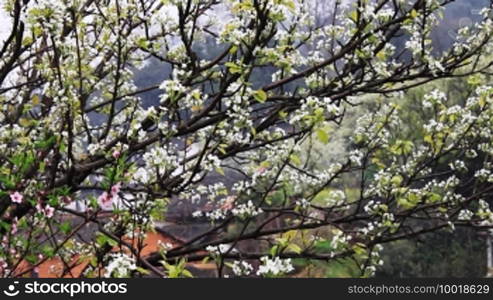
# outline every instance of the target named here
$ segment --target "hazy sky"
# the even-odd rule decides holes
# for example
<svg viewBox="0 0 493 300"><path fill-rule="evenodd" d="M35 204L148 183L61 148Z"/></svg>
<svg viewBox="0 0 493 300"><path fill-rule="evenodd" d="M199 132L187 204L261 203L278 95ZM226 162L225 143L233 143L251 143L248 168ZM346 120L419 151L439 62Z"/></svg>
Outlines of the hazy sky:
<svg viewBox="0 0 493 300"><path fill-rule="evenodd" d="M8 31L8 25L10 21L6 16L2 9L0 9L0 45L3 45L5 39Z"/></svg>

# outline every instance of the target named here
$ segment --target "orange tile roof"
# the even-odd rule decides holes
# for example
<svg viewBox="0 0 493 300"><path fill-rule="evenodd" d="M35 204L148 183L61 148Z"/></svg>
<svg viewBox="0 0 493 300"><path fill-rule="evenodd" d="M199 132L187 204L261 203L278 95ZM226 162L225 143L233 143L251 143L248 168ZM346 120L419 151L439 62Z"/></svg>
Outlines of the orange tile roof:
<svg viewBox="0 0 493 300"><path fill-rule="evenodd" d="M88 259L80 259L80 255L76 255L68 262L63 262L60 257L54 257L43 262L36 267L23 260L16 269L15 276L21 275L25 277L30 276L33 269L39 278L77 278L81 277L84 271L90 263ZM156 252L160 249L160 245L164 245L169 244L173 247L179 246L182 242L161 232L148 232L145 237L140 255L144 257ZM210 270L215 268L215 264L204 264L197 262L187 264L199 269ZM127 237L122 240L136 247L138 242L135 238L132 242L131 238ZM113 252L121 251L120 247L117 246L112 249ZM129 250L124 248L124 252Z"/></svg>

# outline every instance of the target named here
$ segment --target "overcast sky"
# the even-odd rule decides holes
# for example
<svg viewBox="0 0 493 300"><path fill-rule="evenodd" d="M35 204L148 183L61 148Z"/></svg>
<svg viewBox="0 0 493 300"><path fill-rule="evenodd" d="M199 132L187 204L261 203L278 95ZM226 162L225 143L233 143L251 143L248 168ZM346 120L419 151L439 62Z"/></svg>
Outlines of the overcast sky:
<svg viewBox="0 0 493 300"><path fill-rule="evenodd" d="M5 37L6 39L8 24L10 21L6 16L2 9L0 9L0 45L3 45L4 41Z"/></svg>

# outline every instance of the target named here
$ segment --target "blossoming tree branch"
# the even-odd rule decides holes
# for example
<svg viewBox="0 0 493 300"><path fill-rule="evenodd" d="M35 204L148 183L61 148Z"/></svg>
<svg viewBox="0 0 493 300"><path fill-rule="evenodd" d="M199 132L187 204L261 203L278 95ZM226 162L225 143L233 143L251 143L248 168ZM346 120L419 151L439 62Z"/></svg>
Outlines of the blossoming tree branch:
<svg viewBox="0 0 493 300"><path fill-rule="evenodd" d="M70 273L73 262L86 263L80 277L118 277L147 276L170 277L192 276L187 265L214 262L217 276L286 276L296 271L296 260L311 262L350 259L360 268L360 276L371 276L380 262L379 253L385 243L459 225L483 229L493 226L490 206L493 189L493 87L473 82L476 91L460 104L448 103L446 94L437 90L423 98L424 115L417 134L406 134L402 111L396 99L406 90L444 77L474 78L491 70L493 21L490 7L483 8L479 21L460 30L445 52L435 50L431 36L450 0L387 0L325 1L323 16L317 10L318 0L3 0L7 33L0 44L0 277L30 276L49 260L59 259L65 276ZM147 236L166 223L170 207L194 207L181 211L184 222L207 222L208 229L177 243L160 243L156 249L143 255ZM331 138L349 114L357 114L367 94L382 98L352 124L351 136L342 156L336 156ZM164 79L158 85L137 86L133 78L151 62L160 62ZM154 91L154 102L143 105L142 96ZM205 43L209 51L200 51Z"/></svg>

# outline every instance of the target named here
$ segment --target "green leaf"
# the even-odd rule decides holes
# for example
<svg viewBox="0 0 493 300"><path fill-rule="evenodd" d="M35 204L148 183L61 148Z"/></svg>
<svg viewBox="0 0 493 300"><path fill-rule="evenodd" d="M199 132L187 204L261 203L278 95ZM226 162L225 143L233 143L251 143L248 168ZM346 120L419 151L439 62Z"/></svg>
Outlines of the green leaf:
<svg viewBox="0 0 493 300"><path fill-rule="evenodd" d="M397 199L397 202L399 206L407 210L410 209L414 208L416 205L416 204L409 201L408 200L408 199L402 197L402 198Z"/></svg>
<svg viewBox="0 0 493 300"><path fill-rule="evenodd" d="M228 69L231 74L235 74L240 73L242 72L242 68L236 64L232 62L228 62L224 64Z"/></svg>
<svg viewBox="0 0 493 300"><path fill-rule="evenodd" d="M362 256L366 256L367 254L366 246L364 244L360 243L357 243L352 246L352 249L357 255Z"/></svg>
<svg viewBox="0 0 493 300"><path fill-rule="evenodd" d="M284 5L288 7L291 12L293 12L296 8L294 1L290 0L287 1L286 2L285 0Z"/></svg>
<svg viewBox="0 0 493 300"><path fill-rule="evenodd" d="M149 45L149 41L144 38L139 38L137 41L137 46L143 49L147 49Z"/></svg>
<svg viewBox="0 0 493 300"><path fill-rule="evenodd" d="M289 244L287 248L287 249L292 251L293 252L297 254L300 254L302 251L301 247L297 246L299 245L293 244Z"/></svg>
<svg viewBox="0 0 493 300"><path fill-rule="evenodd" d="M436 203L442 200L442 196L436 193L431 192L427 194L427 198L426 198L428 203Z"/></svg>
<svg viewBox="0 0 493 300"><path fill-rule="evenodd" d="M482 80L479 74L474 74L476 75L472 75L467 78L467 83L470 85L474 87L476 87L482 84Z"/></svg>
<svg viewBox="0 0 493 300"><path fill-rule="evenodd" d="M380 59L380 60L384 60L386 59L386 55L385 51L381 50L383 51L379 51L376 55L376 57Z"/></svg>
<svg viewBox="0 0 493 300"><path fill-rule="evenodd" d="M418 17L418 12L414 9L412 9L410 13L411 18L414 19Z"/></svg>
<svg viewBox="0 0 493 300"><path fill-rule="evenodd" d="M253 95L255 99L256 100L261 103L264 103L267 99L268 98L266 92L262 90L258 90L254 92Z"/></svg>
<svg viewBox="0 0 493 300"><path fill-rule="evenodd" d="M329 141L329 136L327 132L323 129L319 128L316 132L318 138L322 143L327 144Z"/></svg>
<svg viewBox="0 0 493 300"><path fill-rule="evenodd" d="M215 168L215 171L223 176L225 176L225 173L223 169L219 167Z"/></svg>
<svg viewBox="0 0 493 300"><path fill-rule="evenodd" d="M358 18L358 12L355 10L351 12L349 16L349 17L352 21L356 23Z"/></svg>
<svg viewBox="0 0 493 300"><path fill-rule="evenodd" d="M231 47L229 51L230 54L235 54L238 50L238 46L235 45Z"/></svg>
<svg viewBox="0 0 493 300"><path fill-rule="evenodd" d="M144 275L149 275L150 273L151 272L141 267L137 267L136 270L138 272Z"/></svg>
<svg viewBox="0 0 493 300"><path fill-rule="evenodd" d="M433 146L435 144L433 139L431 135L426 135L423 139L424 141Z"/></svg>
<svg viewBox="0 0 493 300"><path fill-rule="evenodd" d="M32 96L31 100L34 105L36 105L40 104L40 99L39 95L36 94Z"/></svg>
<svg viewBox="0 0 493 300"><path fill-rule="evenodd" d="M65 234L66 234L70 233L71 229L71 225L70 222L66 221L68 222L63 222L63 223L59 225L59 229Z"/></svg>
<svg viewBox="0 0 493 300"><path fill-rule="evenodd" d="M53 248L50 246L47 245L45 246L41 249L42 254L46 257L50 258L50 257L54 256L55 253Z"/></svg>
<svg viewBox="0 0 493 300"><path fill-rule="evenodd" d="M392 153L400 155L404 155L408 154L413 151L414 145L411 141L399 140L397 140L394 145L392 145L390 149Z"/></svg>
<svg viewBox="0 0 493 300"><path fill-rule="evenodd" d="M182 271L182 275L189 278L193 278L193 276L191 272L185 269Z"/></svg>
<svg viewBox="0 0 493 300"><path fill-rule="evenodd" d="M300 158L298 158L300 157L294 154L291 154L290 157L290 161L297 166L300 166L302 163Z"/></svg>
<svg viewBox="0 0 493 300"><path fill-rule="evenodd" d="M279 117L282 119L285 119L288 115L288 113L284 111L280 111L279 113Z"/></svg>
<svg viewBox="0 0 493 300"><path fill-rule="evenodd" d="M402 184L403 178L403 177L399 175L397 175L392 177L391 182L394 186L400 186L401 182Z"/></svg>
<svg viewBox="0 0 493 300"><path fill-rule="evenodd" d="M482 94L479 98L479 101L478 102L481 108L485 107L486 103L487 105L486 97L483 95Z"/></svg>

